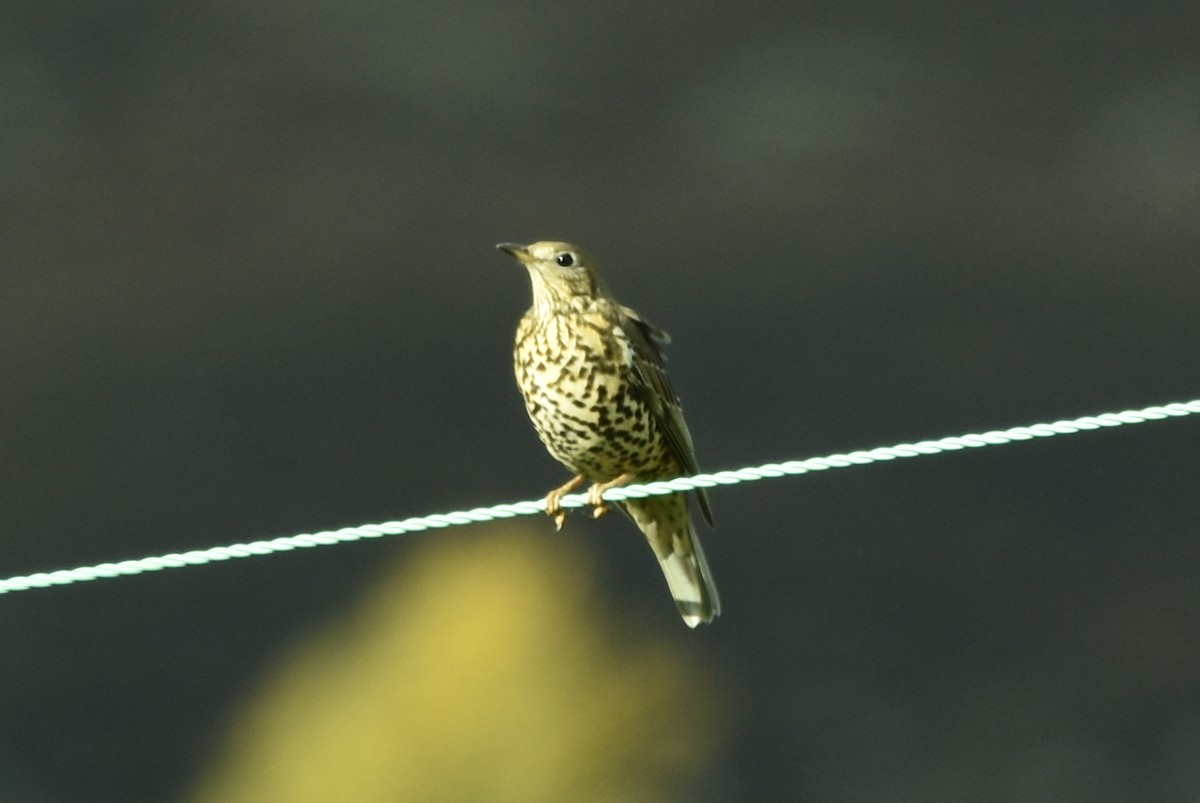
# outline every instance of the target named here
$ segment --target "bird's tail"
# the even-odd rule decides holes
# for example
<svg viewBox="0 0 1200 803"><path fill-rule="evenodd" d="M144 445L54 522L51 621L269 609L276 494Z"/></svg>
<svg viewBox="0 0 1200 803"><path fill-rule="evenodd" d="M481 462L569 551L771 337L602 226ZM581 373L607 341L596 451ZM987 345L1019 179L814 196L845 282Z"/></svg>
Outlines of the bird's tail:
<svg viewBox="0 0 1200 803"><path fill-rule="evenodd" d="M686 497L680 494L625 501L626 510L646 536L659 561L670 591L685 623L693 628L702 623L711 622L721 611L720 599L701 545L689 518Z"/></svg>

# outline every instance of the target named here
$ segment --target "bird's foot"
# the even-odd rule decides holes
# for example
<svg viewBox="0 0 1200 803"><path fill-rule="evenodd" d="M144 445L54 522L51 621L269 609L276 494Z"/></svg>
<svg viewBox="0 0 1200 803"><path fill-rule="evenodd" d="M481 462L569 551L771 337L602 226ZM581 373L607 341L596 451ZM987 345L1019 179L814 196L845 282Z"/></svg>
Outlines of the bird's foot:
<svg viewBox="0 0 1200 803"><path fill-rule="evenodd" d="M593 518L598 519L607 514L610 506L603 500L603 495L607 490L625 485L632 481L634 475L627 473L607 482L594 484L589 488L587 496L587 504L593 508Z"/></svg>
<svg viewBox="0 0 1200 803"><path fill-rule="evenodd" d="M545 512L554 519L556 526L556 531L561 531L568 512L562 508L560 502L562 497L575 490L585 482L585 475L579 474L563 485L549 492L545 501Z"/></svg>

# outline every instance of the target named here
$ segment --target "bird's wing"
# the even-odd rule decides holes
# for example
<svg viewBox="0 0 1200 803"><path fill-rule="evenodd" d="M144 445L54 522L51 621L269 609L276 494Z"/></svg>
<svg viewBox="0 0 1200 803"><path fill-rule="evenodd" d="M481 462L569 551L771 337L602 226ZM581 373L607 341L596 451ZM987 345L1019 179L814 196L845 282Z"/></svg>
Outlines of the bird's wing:
<svg viewBox="0 0 1200 803"><path fill-rule="evenodd" d="M634 386L642 392L672 451L687 475L700 473L691 436L683 416L679 400L671 386L663 366L665 359L662 347L671 341L668 335L642 318L636 311L621 306L622 328L631 346L632 379ZM696 493L705 521L712 527L713 518L710 504L704 489L697 489Z"/></svg>

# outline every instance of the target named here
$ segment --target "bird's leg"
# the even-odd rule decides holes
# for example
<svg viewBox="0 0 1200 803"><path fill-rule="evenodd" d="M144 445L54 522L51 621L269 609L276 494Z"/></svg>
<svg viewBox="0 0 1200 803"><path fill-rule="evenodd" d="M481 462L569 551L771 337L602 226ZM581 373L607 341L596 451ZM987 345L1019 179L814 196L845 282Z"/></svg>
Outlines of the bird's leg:
<svg viewBox="0 0 1200 803"><path fill-rule="evenodd" d="M587 504L593 507L593 519L599 519L608 512L609 507L603 499L604 492L610 489L626 485L633 480L634 474L626 473L606 482L594 484L589 488L587 496Z"/></svg>
<svg viewBox="0 0 1200 803"><path fill-rule="evenodd" d="M560 505L560 501L563 496L575 490L584 483L586 478L583 474L578 474L563 485L549 492L546 497L545 506L546 513L554 519L556 526L556 531L560 531L565 521L567 513Z"/></svg>

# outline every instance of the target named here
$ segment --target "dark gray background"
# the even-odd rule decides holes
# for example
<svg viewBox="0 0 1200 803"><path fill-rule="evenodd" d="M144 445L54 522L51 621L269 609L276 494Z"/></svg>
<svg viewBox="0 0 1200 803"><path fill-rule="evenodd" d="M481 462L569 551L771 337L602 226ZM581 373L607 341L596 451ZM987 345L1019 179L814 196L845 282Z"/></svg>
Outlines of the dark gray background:
<svg viewBox="0 0 1200 803"><path fill-rule="evenodd" d="M573 239L598 256L617 295L675 336L669 362L705 467L712 470L1195 398L1200 186L1200 12L1194 2L655 4L288 2L222 4L43 1L8 3L0 21L0 489L4 576L535 497L564 477L531 433L509 374L511 331L528 302L527 277L491 246L499 240ZM642 606L647 628L716 670L738 713L725 736L712 799L1189 800L1200 798L1200 503L1194 466L1200 422L1184 420L719 490L714 497L719 529L705 538L728 615L695 635L682 629L645 552L585 531L616 597ZM189 785L244 687L281 648L350 599L406 541L394 539L290 556L0 597L0 798L30 801L171 800Z"/></svg>

